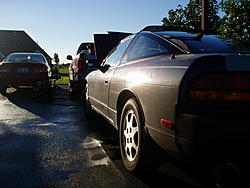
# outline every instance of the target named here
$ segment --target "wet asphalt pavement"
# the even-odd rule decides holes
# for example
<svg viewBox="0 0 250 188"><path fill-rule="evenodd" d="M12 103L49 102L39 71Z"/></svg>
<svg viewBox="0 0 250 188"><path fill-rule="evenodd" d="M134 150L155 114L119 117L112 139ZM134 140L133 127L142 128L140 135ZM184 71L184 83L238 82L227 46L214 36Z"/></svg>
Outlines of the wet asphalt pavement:
<svg viewBox="0 0 250 188"><path fill-rule="evenodd" d="M159 170L151 174L135 176L124 169L121 159L116 130L102 119L97 117L95 121L89 122L86 118L83 109L83 102L80 100L70 100L68 91L58 87L53 101L49 102L41 101L37 93L30 89L17 89L12 88L7 90L6 96L0 95L0 187L154 187L158 185L165 187L203 187L186 173L168 162L163 163Z"/></svg>

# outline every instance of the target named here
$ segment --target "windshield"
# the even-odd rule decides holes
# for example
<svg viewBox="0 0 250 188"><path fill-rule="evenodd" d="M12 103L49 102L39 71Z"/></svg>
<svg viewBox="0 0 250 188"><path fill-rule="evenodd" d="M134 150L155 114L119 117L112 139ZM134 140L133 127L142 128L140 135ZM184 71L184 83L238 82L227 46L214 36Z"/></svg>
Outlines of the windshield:
<svg viewBox="0 0 250 188"><path fill-rule="evenodd" d="M219 52L219 53L223 52L224 53L250 53L250 46L249 42L243 41L245 42L223 38L222 36L214 35L205 35L201 37L187 37L167 38L170 40L179 46L180 46L185 49L194 53L215 53Z"/></svg>
<svg viewBox="0 0 250 188"><path fill-rule="evenodd" d="M45 63L46 62L44 57L42 55L36 54L10 54L10 55L6 57L3 61L4 62L10 62L8 63L12 62L15 63L28 62L32 62L37 63L37 62L41 63Z"/></svg>
<svg viewBox="0 0 250 188"><path fill-rule="evenodd" d="M91 44L94 44L92 43L81 43L81 44L78 49L76 54L83 53L88 53L88 49L87 46Z"/></svg>

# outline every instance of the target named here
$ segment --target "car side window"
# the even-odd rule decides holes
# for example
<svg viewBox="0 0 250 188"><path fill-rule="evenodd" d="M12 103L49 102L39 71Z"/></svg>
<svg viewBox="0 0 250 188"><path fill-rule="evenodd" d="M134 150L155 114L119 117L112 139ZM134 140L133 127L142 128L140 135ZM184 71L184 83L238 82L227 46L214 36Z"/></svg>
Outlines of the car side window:
<svg viewBox="0 0 250 188"><path fill-rule="evenodd" d="M130 43L134 37L134 35L132 35L128 37L120 42L120 44L115 47L108 56L105 61L105 64L112 66L117 66L120 62L125 51Z"/></svg>
<svg viewBox="0 0 250 188"><path fill-rule="evenodd" d="M155 40L147 36L141 35L136 41L129 54L128 55L128 59L126 60L137 60L135 59L150 57L159 55L164 54L170 54L171 52L171 50L166 47L166 46Z"/></svg>

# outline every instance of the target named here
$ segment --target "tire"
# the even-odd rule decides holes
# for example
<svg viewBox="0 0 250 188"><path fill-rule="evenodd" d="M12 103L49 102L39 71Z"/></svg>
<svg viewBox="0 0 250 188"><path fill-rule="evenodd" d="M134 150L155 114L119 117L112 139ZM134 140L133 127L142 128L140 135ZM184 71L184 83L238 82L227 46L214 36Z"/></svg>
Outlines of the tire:
<svg viewBox="0 0 250 188"><path fill-rule="evenodd" d="M45 97L47 101L51 101L53 98L53 94L54 96L53 92L54 92L52 87L50 85L46 90L46 92Z"/></svg>
<svg viewBox="0 0 250 188"><path fill-rule="evenodd" d="M88 87L86 83L85 92L84 91L85 98L83 99L84 101L84 109L86 117L88 120L93 120L95 115L95 113L93 109L92 108L87 95L88 93Z"/></svg>
<svg viewBox="0 0 250 188"><path fill-rule="evenodd" d="M78 80L77 82L73 82L73 80L70 88L70 98L75 99L76 99L82 96L83 93L84 95L85 85L85 84L83 80Z"/></svg>
<svg viewBox="0 0 250 188"><path fill-rule="evenodd" d="M139 172L143 170L145 172L154 170L158 167L155 160L153 160L151 150L152 152L151 142L144 129L144 123L140 109L135 99L136 98L130 98L126 103L122 111L120 124L119 131L119 140L121 153L123 162L127 170L135 173Z"/></svg>
<svg viewBox="0 0 250 188"><path fill-rule="evenodd" d="M238 167L231 163L223 163L218 165L217 165L212 172L212 183L214 187L218 188L245 187L249 187L249 183L248 184L247 178L245 178L241 171ZM248 186L246 186L247 184Z"/></svg>
<svg viewBox="0 0 250 188"><path fill-rule="evenodd" d="M71 99L73 99L77 98L77 93L78 93L75 87L70 87L69 95Z"/></svg>
<svg viewBox="0 0 250 188"><path fill-rule="evenodd" d="M53 96L53 90L49 82L47 85L47 86L42 87L38 88L38 90L41 102L42 101L48 101L52 100Z"/></svg>
<svg viewBox="0 0 250 188"><path fill-rule="evenodd" d="M84 105L84 109L85 113L87 119L90 120L94 119L94 113L93 109L92 109L90 104L89 101L86 100Z"/></svg>
<svg viewBox="0 0 250 188"><path fill-rule="evenodd" d="M6 91L7 87L5 86L0 86L0 93L2 94L6 94Z"/></svg>

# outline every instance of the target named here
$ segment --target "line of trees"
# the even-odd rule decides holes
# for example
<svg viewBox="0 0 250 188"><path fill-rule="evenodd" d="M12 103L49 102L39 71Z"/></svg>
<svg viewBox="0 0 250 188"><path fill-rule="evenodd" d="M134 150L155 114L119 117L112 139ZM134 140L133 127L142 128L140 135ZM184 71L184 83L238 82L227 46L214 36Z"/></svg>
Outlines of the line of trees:
<svg viewBox="0 0 250 188"><path fill-rule="evenodd" d="M215 34L220 34L227 37L243 41L250 41L250 0L220 0L219 2L216 0L208 0L208 33ZM175 10L171 9L168 13L168 17L165 17L162 19L163 25L167 30L175 30L196 31L194 32L200 31L201 25L201 21L202 9L201 0L192 0L184 7L179 4ZM219 13L224 16L219 17Z"/></svg>

